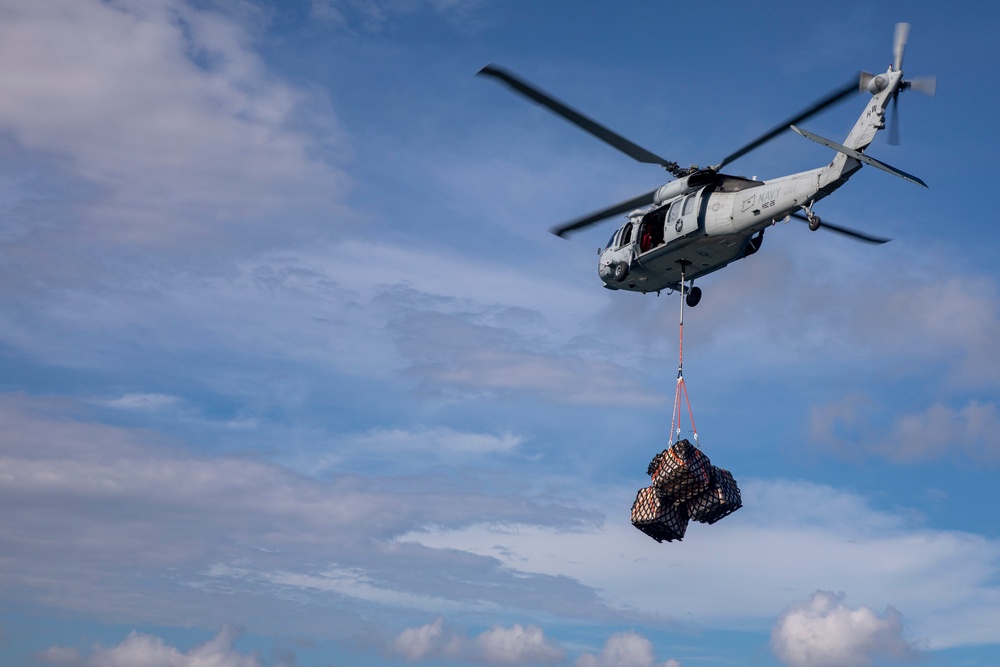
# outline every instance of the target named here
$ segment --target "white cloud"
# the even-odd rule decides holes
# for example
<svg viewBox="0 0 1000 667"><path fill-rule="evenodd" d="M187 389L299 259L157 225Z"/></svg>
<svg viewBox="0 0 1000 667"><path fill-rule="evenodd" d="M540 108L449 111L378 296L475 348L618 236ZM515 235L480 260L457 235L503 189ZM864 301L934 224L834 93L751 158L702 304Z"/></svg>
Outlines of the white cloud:
<svg viewBox="0 0 1000 667"><path fill-rule="evenodd" d="M663 405L667 398L652 387L646 371L634 369L636 350L609 344L602 335L607 323L592 316L601 301L586 290L561 284L541 292L529 277L509 277L505 267L468 261L450 261L444 254L346 242L295 256L276 254L244 263L222 275L199 276L177 271L135 270L126 283L104 289L83 285L53 293L49 299L32 298L22 317L0 322L0 335L12 345L46 361L75 368L127 369L154 366L164 360L184 364L192 354L207 383L223 384L228 373L250 366L256 372L261 360L328 369L354 376L419 383L425 394L466 397L532 394L550 401L582 404ZM369 273L359 274L352 259L363 256L373 266L387 268L382 283L372 284ZM240 361L208 374L204 365L234 357ZM241 386L225 388L234 393L259 390L240 377Z"/></svg>
<svg viewBox="0 0 1000 667"><path fill-rule="evenodd" d="M951 274L942 280L940 266L962 266L962 259L939 248L924 248L925 254L915 253L913 247L902 250L824 243L817 237L801 238L797 230L780 225L766 233L774 242L749 259L733 264L702 282L705 297L690 318L692 356L707 348L725 357L727 368L737 364L741 373L806 368L813 372L870 373L876 368L884 374L902 378L923 377L933 368L927 387L938 391L1000 387L1000 359L995 342L1000 336L1000 282L990 273ZM634 328L639 334L649 327L675 331L677 313L644 301L636 315L648 325ZM861 285L850 276L865 276ZM732 350L745 350L746 354L734 355Z"/></svg>
<svg viewBox="0 0 1000 667"><path fill-rule="evenodd" d="M894 421L891 434L886 438L878 449L888 458L904 462L933 460L949 456L958 451L964 452L973 462L1000 463L1000 415L994 402L983 403L974 400L958 410L941 404L934 404L922 413L900 415Z"/></svg>
<svg viewBox="0 0 1000 667"><path fill-rule="evenodd" d="M241 632L228 624L222 628L216 637L184 653L176 648L165 643L162 638L133 631L118 645L111 647L96 646L84 660L75 649L55 647L43 651L36 657L41 663L79 667L262 667L262 663L256 654L244 654L234 649L233 644Z"/></svg>
<svg viewBox="0 0 1000 667"><path fill-rule="evenodd" d="M341 628L361 621L355 610L362 604L381 610L413 609L430 613L538 608L585 615L599 613L602 605L591 590L570 579L526 574L504 568L496 559L396 542L391 537L429 525L456 525L491 517L503 523L592 523L598 514L504 484L484 484L471 469L453 478L442 466L433 474L398 477L338 474L322 479L303 477L284 467L251 459L195 454L146 432L87 423L72 413L79 405L4 395L0 399L0 505L8 511L0 512L0 584L21 591L27 601L134 621L169 622L170 610L183 609L189 597L215 599L219 610L206 604L182 613L210 619L221 610L240 623L257 604L272 607L296 599L291 611L273 615L323 628L324 614L306 612L301 599L323 600L325 613L337 615ZM243 604L235 591L257 602Z"/></svg>
<svg viewBox="0 0 1000 667"><path fill-rule="evenodd" d="M498 665L549 664L562 661L564 655L562 649L556 644L546 638L542 629L536 626L524 626L517 624L510 627L496 626L476 636L473 641L473 654L481 656L483 664Z"/></svg>
<svg viewBox="0 0 1000 667"><path fill-rule="evenodd" d="M407 628L394 640L392 647L394 651L409 661L415 661L449 655L454 652L449 646L452 638L445 638L444 620L441 616L431 623L415 628Z"/></svg>
<svg viewBox="0 0 1000 667"><path fill-rule="evenodd" d="M820 584L858 596L863 604L889 599L907 612L914 637L934 648L995 641L995 622L1000 619L1000 592L993 583L1000 563L1000 543L965 532L930 529L912 524L908 514L876 510L866 499L818 484L740 480L745 507L715 526L692 525L682 544L658 545L628 525L627 514L635 489L590 487L572 503L527 491L517 471L493 470L486 482L469 467L455 480L443 469L439 475L384 478L374 475L331 475L327 480L302 477L283 467L245 458L196 455L152 438L150 433L81 422L75 404L7 396L0 399L0 505L11 510L0 513L0 582L35 603L129 619L164 621L190 597L213 600L216 608L203 603L206 623L221 610L240 623L257 604L273 609L293 603L280 618L323 628L324 613L336 610L340 628L356 627L355 608L492 616L498 613L558 614L564 617L623 621L684 618L699 628L744 627L773 619L793 595L806 596ZM477 650L481 659L496 647L544 645L527 625L483 636ZM323 612L301 618L304 600L324 600ZM705 593L706 581L727 592L725 606ZM532 480L541 488L562 482L545 477Z"/></svg>
<svg viewBox="0 0 1000 667"><path fill-rule="evenodd" d="M515 624L509 627L495 626L472 638L448 629L442 617L426 625L404 630L392 643L392 650L409 661L436 660L447 659L489 665L519 665L552 664L564 661L564 653L558 644L546 638L540 627Z"/></svg>
<svg viewBox="0 0 1000 667"><path fill-rule="evenodd" d="M660 406L664 404L664 395L636 385L633 374L626 369L611 363L587 362L572 356L557 356L545 353L490 349L484 346L453 350L446 356L442 346L434 362L417 365L412 370L432 386L450 386L464 390L509 393L526 391L575 403L601 405Z"/></svg>
<svg viewBox="0 0 1000 667"><path fill-rule="evenodd" d="M916 654L914 647L903 638L902 615L895 609L889 606L882 617L868 607L850 608L844 602L844 595L818 590L805 601L791 606L779 619L772 633L771 644L775 655L783 662L791 667L863 667L871 664L874 659L885 656L894 660L912 659Z"/></svg>
<svg viewBox="0 0 1000 667"><path fill-rule="evenodd" d="M429 453L445 456L466 455L480 455L511 452L524 442L524 437L508 433L503 433L498 435L463 432L443 427L410 430L394 429L378 429L350 439L351 446L370 452L374 450L390 453L395 456L425 455Z"/></svg>
<svg viewBox="0 0 1000 667"><path fill-rule="evenodd" d="M851 395L835 403L812 407L810 414L810 436L813 441L828 447L831 451L854 458L878 455L894 462L915 463L948 459L961 455L978 464L1000 464L1000 415L996 403L972 400L959 409L939 403L932 404L922 412L904 413L896 416L890 425L884 426L874 422L878 407L863 395Z"/></svg>
<svg viewBox="0 0 1000 667"><path fill-rule="evenodd" d="M129 393L115 399L110 399L103 402L106 406L128 410L154 410L177 404L181 400L177 397L163 394L151 393Z"/></svg>
<svg viewBox="0 0 1000 667"><path fill-rule="evenodd" d="M409 17L418 12L429 9L447 18L459 19L465 18L482 4L482 0L312 0L312 17L344 27L358 22L365 30L376 32L383 30L390 23L402 17Z"/></svg>
<svg viewBox="0 0 1000 667"><path fill-rule="evenodd" d="M74 666L82 664L79 652L76 649L68 647L51 647L38 653L35 657L36 661L43 664Z"/></svg>
<svg viewBox="0 0 1000 667"><path fill-rule="evenodd" d="M651 641L645 637L633 631L614 633L606 642L599 654L583 654L576 660L576 667L681 667L681 663L673 658L661 663L656 662L655 651Z"/></svg>
<svg viewBox="0 0 1000 667"><path fill-rule="evenodd" d="M319 130L310 136L296 126L305 109L320 103L272 76L252 50L254 23L262 17L245 6L242 13L225 14L177 0L102 2L95 0L56 0L44 3L7 1L0 33L0 129L10 133L25 152L48 159L51 166L90 188L85 198L77 197L76 223L86 229L70 237L89 244L96 238L127 243L179 244L196 237L204 242L222 227L240 225L244 234L230 242L248 239L246 224L279 212L286 218L332 203L331 193L342 192L343 176L313 156L322 143ZM327 138L338 134L330 120L321 130ZM284 225L284 234L302 225ZM254 232L265 233L267 228L257 224Z"/></svg>
<svg viewBox="0 0 1000 667"><path fill-rule="evenodd" d="M285 389L259 369L279 367L295 384L309 371L348 391L353 377L374 378L391 392L430 386L453 395L634 406L658 404L664 356L672 363L675 311L666 301L601 291L586 243L574 246L586 260L586 272L567 269L564 249L528 268L540 249L485 248L504 259L486 264L452 248L429 250L421 243L453 243L435 224L468 221L447 209L425 220L415 199L386 181L388 198L411 212L406 223L385 220L394 243L313 244L302 262L269 258L233 269L226 252L187 241L223 227L235 245L296 230L312 210L336 203L346 177L324 161L340 150L339 129L327 118L331 146L296 116L321 100L272 76L254 50L258 16L239 17L253 2L54 1L8 3L0 33L0 123L4 141L70 179L84 207L44 222L33 249L46 248L51 228L127 243L172 244L213 259L207 275L191 278L189 266L146 266L127 253L94 253L116 274L88 292L89 272L65 271L72 288L43 301L18 291L24 309L5 308L3 341L50 364L85 367L104 397L131 386L146 390L115 399L116 419L153 419L139 409L169 406L171 391L185 407L198 403L176 380L186 374L216 407ZM770 620L787 599L782 574L800 596L821 585L908 587L937 566L949 570L931 585L942 589L917 617L970 615L965 643L987 634L973 612L995 610L996 542L964 533L914 529L844 493L775 483L767 510L776 513L789 498L823 511L763 519L750 507L711 530L697 525L685 544L659 550L627 525L628 494L579 486L566 502L504 486L511 479L544 488L559 457L572 466L594 460L578 447L568 454L552 441L546 462L529 471L502 468L486 483L425 475L425 467L398 481L380 471L313 479L256 459L156 447L149 433L86 424L56 408L52 418L25 420L22 413L3 411L0 581L32 601L122 619L176 605L186 618L204 618L202 599L230 607L290 609L328 624L331 606L377 617L380 609L424 610L501 608L615 619L669 614L711 627ZM995 382L997 366L988 353L996 341L989 281L951 284L943 307L922 280L896 300L892 281L881 294L876 285L898 265L873 263L875 293L844 286L858 281L786 269L765 247L757 266L775 266L772 275L720 272L691 330L715 336L725 363L804 363L824 349L833 363L863 357L847 334L879 322L878 296L888 296L894 317L868 359L904 340L896 361L903 367L929 349L934 360L955 358L955 381ZM467 410L455 429L410 426L397 407L439 424L450 416L422 405L377 406L395 425L366 432L347 445L423 452L522 454L534 442L503 415ZM455 0L315 1L314 7L384 25L419 9L473 7ZM290 405L308 393L326 401L322 417L247 400L236 410L268 418L343 424L336 402L312 387L292 387ZM464 216L503 217L497 194L517 192L523 181L479 173L478 202L465 201ZM35 285L31 271L64 271L58 247L35 255L10 247L4 258L29 270L0 286ZM657 560L682 579L669 602L656 609L641 587ZM531 647L532 626L500 627L476 650L518 656L515 646ZM697 588L716 570L735 592L732 610L714 610ZM548 217L531 205L553 182L536 178L518 229ZM158 387L120 381L117 368L151 379L165 366L177 373ZM925 415L916 428L969 422L956 402L951 415ZM444 160L432 150L417 164L379 150L387 171ZM836 556L872 554L862 573L842 573ZM648 327L627 315L640 302L668 324ZM334 449L345 440L324 431L305 445ZM606 428L635 426L630 414L613 410ZM759 589L733 586L756 568L761 572ZM275 448L293 447L295 438L269 438L247 433ZM376 123L385 144L404 143L387 124ZM438 185L470 199L464 182L443 180ZM390 49L369 43L370 54L405 54L405 43ZM937 625L935 639L955 641L952 627ZM282 225L259 225L266 216L287 216ZM806 561L815 562L823 580L812 581ZM417 192L425 175L403 178ZM551 199L575 208L573 195ZM179 601L179 588L200 594ZM927 349L920 328L933 332Z"/></svg>
<svg viewBox="0 0 1000 667"><path fill-rule="evenodd" d="M608 521L590 530L554 531L539 526L482 524L450 529L432 529L404 535L400 540L496 557L508 567L527 572L567 576L600 591L603 600L625 619L634 614L666 621L690 623L695 628L739 628L770 623L788 603L789 595L806 596L821 583L857 597L864 603L888 598L907 612L914 638L934 648L995 640L994 622L1000 614L1000 592L994 582L1000 567L1000 542L964 532L930 529L915 523L905 508L896 513L878 510L866 499L831 487L801 482L740 479L744 508L715 525L691 524L683 542L667 545L654 542L628 524L628 510L636 490L589 487L587 495L596 506L608 509ZM725 604L720 606L718 596L705 594L706 588L725 592Z"/></svg>

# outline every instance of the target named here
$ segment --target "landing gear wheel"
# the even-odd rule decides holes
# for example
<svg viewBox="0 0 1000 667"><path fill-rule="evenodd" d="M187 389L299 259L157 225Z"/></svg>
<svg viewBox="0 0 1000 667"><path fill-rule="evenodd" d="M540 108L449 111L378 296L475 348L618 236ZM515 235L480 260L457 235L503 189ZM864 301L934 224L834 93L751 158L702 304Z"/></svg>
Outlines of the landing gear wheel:
<svg viewBox="0 0 1000 667"><path fill-rule="evenodd" d="M811 231L815 231L819 229L821 225L821 218L818 216L810 216L808 219L808 226Z"/></svg>
<svg viewBox="0 0 1000 667"><path fill-rule="evenodd" d="M624 281L628 274L628 265L624 262L619 262L614 266L613 271L613 277L615 281L620 282Z"/></svg>
<svg viewBox="0 0 1000 667"><path fill-rule="evenodd" d="M686 302L687 306L694 308L700 301L702 296L702 292L701 288L697 287L691 287L688 291L686 298Z"/></svg>

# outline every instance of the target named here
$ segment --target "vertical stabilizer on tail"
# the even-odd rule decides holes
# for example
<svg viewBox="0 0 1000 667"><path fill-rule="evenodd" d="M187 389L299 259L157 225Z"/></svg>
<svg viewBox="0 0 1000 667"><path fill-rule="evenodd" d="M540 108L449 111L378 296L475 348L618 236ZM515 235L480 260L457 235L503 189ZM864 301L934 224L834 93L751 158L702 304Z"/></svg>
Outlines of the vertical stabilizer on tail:
<svg viewBox="0 0 1000 667"><path fill-rule="evenodd" d="M901 91L911 88L932 96L936 89L936 78L930 77L911 81L903 79L902 66L910 29L909 23L897 23L895 30L893 48L893 61L882 74L861 73L860 88L872 95L851 131L840 147L847 149L841 151L825 172L830 183L840 183L857 170L862 162L878 167L926 187L924 183L918 179L877 161L856 157L858 153L863 153L872 142L878 131L886 128L886 113L891 101L892 107L889 143L894 145L899 143L898 120L898 98Z"/></svg>

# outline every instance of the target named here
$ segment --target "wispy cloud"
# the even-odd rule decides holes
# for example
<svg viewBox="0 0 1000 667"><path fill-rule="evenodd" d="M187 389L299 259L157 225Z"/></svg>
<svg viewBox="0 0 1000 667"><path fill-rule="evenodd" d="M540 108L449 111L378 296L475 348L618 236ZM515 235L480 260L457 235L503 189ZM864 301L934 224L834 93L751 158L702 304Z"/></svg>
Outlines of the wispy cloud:
<svg viewBox="0 0 1000 667"><path fill-rule="evenodd" d="M314 18L345 28L357 26L366 31L377 32L388 29L394 22L421 12L431 11L447 19L455 20L466 19L472 15L478 7L482 5L482 0L312 0L311 13Z"/></svg>
<svg viewBox="0 0 1000 667"><path fill-rule="evenodd" d="M876 510L866 499L823 485L785 481L741 480L744 508L713 527L693 523L681 545L656 544L629 525L626 514L635 490L606 490L598 497L593 488L590 497L608 512L609 520L593 530L555 533L543 527L479 525L409 534L401 538L440 548L453 548L496 557L510 567L541 573L562 573L601 591L605 600L624 614L637 613L665 622L691 614L697 627L732 627L771 620L788 604L788 595L806 595L821 585L888 601L915 619L913 636L936 646L951 645L958 627L923 622L929 616L958 614L967 619L978 616L981 620L961 630L963 634L989 635L987 622L998 609L993 599L997 592L993 582L1000 560L1000 544L971 534L929 529L914 524L908 514ZM708 581L728 594L724 608L703 591ZM672 569L664 571L664 558L668 559Z"/></svg>
<svg viewBox="0 0 1000 667"><path fill-rule="evenodd" d="M96 286L87 282L34 298L21 317L0 323L0 336L35 357L72 368L102 368L124 372L163 365L173 371L191 364L212 383L225 386L227 376L244 368L255 374L263 362L274 361L300 368L380 380L402 371L435 395L533 394L551 402L632 405L662 404L666 397L650 388L648 375L630 370L635 351L619 346L608 346L601 336L603 323L585 311L596 302L587 291L565 285L539 295L528 278L509 277L506 268L469 261L447 261L444 255L382 244L368 246L347 242L311 251L276 253L231 265L222 275L161 271L155 267L122 269L121 282ZM351 257L362 257L372 266L386 267L377 284L355 271ZM240 392L264 389L246 384L227 388ZM217 372L207 374L205 364L219 364ZM425 265L450 267L428 270Z"/></svg>
<svg viewBox="0 0 1000 667"><path fill-rule="evenodd" d="M4 0L0 31L0 357L6 394L0 395L0 583L9 602L97 623L246 624L256 633L359 640L389 660L572 664L569 639L582 625L638 629L591 639L578 667L663 664L671 631L753 630L763 640L779 616L815 628L863 611L853 656L892 656L869 647L908 635L937 648L993 642L1000 623L1000 548L983 509L956 524L913 522L921 492L896 479L857 481L858 492L791 479L811 472L787 467L770 425L796 438L812 424L815 443L865 446L866 463L938 461L939 451L988 464L997 462L1000 291L984 244L961 255L923 241L943 239L938 228L875 250L787 226L768 230L763 251L699 282L707 297L689 316L686 341L693 391L733 397L708 408L763 479L740 478L746 507L716 526L693 525L682 544L657 545L627 524L635 487L620 481L667 414L676 358L677 300L602 290L592 249L611 229L587 231L568 243L545 234L546 225L652 187L662 178L470 75L507 46L534 40L545 48L519 57L568 98L643 122L679 157L710 156L733 128L712 103L702 104L699 134L669 86L648 86L661 73L611 47L600 64L579 61L590 10L538 7L533 20L478 0L315 0L305 3L162 0ZM191 665L197 658L244 667L268 661L235 649L234 633L225 629L202 653L143 632L93 648L60 642L37 658L89 667L127 658ZM824 205L824 218L854 226L836 207L853 200L873 216L906 218L945 201L879 192L879 175L864 174ZM962 478L944 465L935 503L953 510ZM807 618L815 589L846 591ZM630 36L640 9L608 14ZM744 40L742 9L718 26ZM753 432L739 410L755 410L768 431ZM757 162L784 169L788 156L782 148ZM610 71L623 77L598 91L592 84ZM766 84L755 79L716 88L729 91ZM499 22L470 41L467 35L495 17ZM683 50L699 37L684 33L673 46ZM715 48L720 73L733 55ZM762 113L737 121L752 132ZM788 631L786 647L809 645Z"/></svg>
<svg viewBox="0 0 1000 667"><path fill-rule="evenodd" d="M774 238L773 247L766 242L761 252L706 279L704 300L689 318L692 354L717 354L748 372L805 367L818 373L832 368L841 376L845 367L868 373L877 368L892 378L924 378L934 371L934 391L980 390L1000 386L1000 356L995 353L995 341L1000 334L1000 287L995 276L974 272L951 274L943 281L932 267L960 262L943 249L931 249L923 260L930 266L914 266L912 253L899 256L888 249L833 245L802 237L806 232L780 224L767 232L766 239ZM644 302L638 316L658 327L676 329L676 313ZM861 274L866 278L860 285L850 277ZM745 354L733 355L732 350L744 350Z"/></svg>
<svg viewBox="0 0 1000 667"><path fill-rule="evenodd" d="M436 474L403 476L334 475L325 480L303 477L281 466L243 458L195 455L144 432L85 422L75 404L7 396L0 403L3 427L1 467L4 539L0 567L5 584L25 601L119 618L159 620L185 605L190 593L211 598L238 623L259 603L273 607L323 600L344 631L359 627L358 606L383 619L419 612L481 618L555 614L568 619L666 622L683 615L700 628L742 627L774 618L793 592L805 595L818 584L888 601L914 619L913 636L937 647L992 634L992 625L977 621L1000 613L994 585L1000 545L975 535L913 526L907 515L876 510L863 498L815 484L742 480L745 508L715 526L694 525L685 541L667 553L680 577L668 577L670 605L650 593L650 582L663 580L664 545L656 544L629 526L626 512L635 490L591 487L585 498L551 498L541 470L529 486L519 482L517 469L493 471L487 481L466 466L463 481ZM705 580L730 591L725 610L703 594ZM145 594L150 576L157 580L155 599ZM312 610L310 627L321 627L322 614ZM234 607L230 602L247 597L258 602ZM385 432L391 442L413 434ZM965 620L929 623L936 617Z"/></svg>
<svg viewBox="0 0 1000 667"><path fill-rule="evenodd" d="M117 398L104 400L100 402L110 407L127 410L154 410L175 405L180 402L179 397L162 394L150 393L129 393Z"/></svg>
<svg viewBox="0 0 1000 667"><path fill-rule="evenodd" d="M329 140L341 133L329 115L324 126L303 131L303 109L318 105L307 94L276 79L253 51L254 12L227 15L179 1L103 3L88 0L81 2L22 3L6 12L0 35L0 84L5 92L0 105L0 124L24 151L47 158L49 166L78 186L45 193L76 209L64 211L61 235L52 235L54 216L37 229L49 245L70 239L87 247L97 242L164 247L187 246L193 239L214 245L221 230L241 229L244 242L269 232L261 222L272 215L298 219L296 225L284 225L286 235L303 228L302 212L330 206L348 181L341 172L315 157L322 136Z"/></svg>
<svg viewBox="0 0 1000 667"><path fill-rule="evenodd" d="M387 615L408 609L436 612L462 610L542 608L586 614L602 613L603 606L593 591L571 579L511 571L491 557L396 542L393 537L428 525L459 525L487 518L502 523L593 524L598 513L508 484L484 484L474 478L452 479L441 473L407 477L335 475L325 480L302 477L283 467L245 458L200 456L143 432L78 421L67 404L7 396L0 400L0 420L4 425L0 446L0 491L6 511L0 514L5 536L0 562L3 581L39 603L149 620L177 607L189 592L240 591L245 595L267 591L273 601L304 596L341 601L338 607L361 603ZM141 582L152 575L161 583L154 598L143 594ZM100 583L113 576L114 588ZM234 620L246 610L232 609Z"/></svg>
<svg viewBox="0 0 1000 667"><path fill-rule="evenodd" d="M436 459L458 456L480 456L509 453L515 450L524 440L522 436L506 433L496 435L462 432L443 427L412 430L392 429L378 429L349 439L350 447L362 450L369 456L378 451L384 456L424 457L430 456Z"/></svg>
<svg viewBox="0 0 1000 667"><path fill-rule="evenodd" d="M879 405L862 395L851 395L838 402L812 408L810 416L810 435L813 441L821 444L839 456L848 456L856 459L880 456L892 462L913 464L941 460L954 460L957 455L976 463L995 465L1000 462L1000 414L995 403L973 400L958 408L936 402L922 411L898 414L889 425L878 420Z"/></svg>

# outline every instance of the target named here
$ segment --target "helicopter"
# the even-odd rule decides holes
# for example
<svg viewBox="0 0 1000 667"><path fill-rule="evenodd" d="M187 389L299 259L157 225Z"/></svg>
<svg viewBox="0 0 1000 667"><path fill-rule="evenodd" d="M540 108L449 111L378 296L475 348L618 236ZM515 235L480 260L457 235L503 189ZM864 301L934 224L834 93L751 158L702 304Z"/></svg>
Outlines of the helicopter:
<svg viewBox="0 0 1000 667"><path fill-rule="evenodd" d="M680 291L691 308L699 303L702 293L693 281L757 252L761 247L766 228L794 217L805 221L813 231L823 228L867 243L884 244L887 240L824 221L813 211L816 204L841 186L865 164L927 188L923 180L864 154L878 131L886 128L886 109L892 103L889 144L898 144L898 98L901 91L911 89L933 96L936 88L935 76L904 81L902 66L910 25L898 22L894 30L893 61L884 73L876 75L867 72L730 154L716 165L683 167L640 146L498 66L489 64L476 74L493 78L641 163L660 165L675 178L661 187L552 228L550 232L565 238L566 234L627 212L626 222L616 230L606 246L598 249L599 259L598 274L607 289L659 294L663 290ZM826 166L765 181L722 173L722 168L789 129L837 152L833 160ZM859 90L872 96L843 143L834 142L803 129L797 125Z"/></svg>

